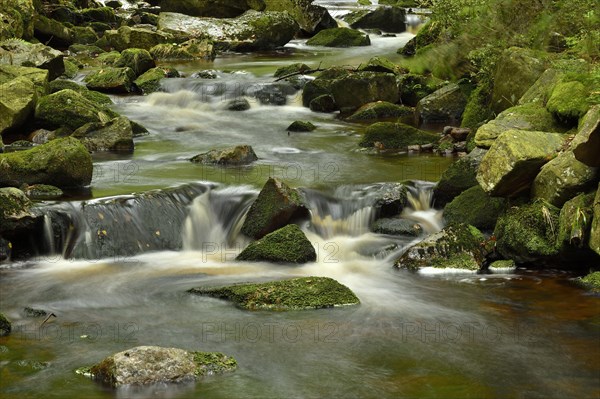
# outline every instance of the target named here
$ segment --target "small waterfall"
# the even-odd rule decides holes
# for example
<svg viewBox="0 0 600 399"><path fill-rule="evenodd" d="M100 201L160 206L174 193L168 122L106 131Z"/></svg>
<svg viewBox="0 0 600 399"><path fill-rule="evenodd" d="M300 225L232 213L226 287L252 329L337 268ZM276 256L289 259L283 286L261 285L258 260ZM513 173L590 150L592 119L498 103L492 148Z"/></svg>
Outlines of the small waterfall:
<svg viewBox="0 0 600 399"><path fill-rule="evenodd" d="M428 234L435 233L443 229L442 211L438 210L432 208L433 192L434 183L422 181L414 181L414 187L408 187L407 197L408 205L402 212L402 217L408 219L418 222Z"/></svg>
<svg viewBox="0 0 600 399"><path fill-rule="evenodd" d="M54 234L52 226L52 221L51 217L46 213L43 218L43 242L45 248L49 254L55 254L54 238Z"/></svg>

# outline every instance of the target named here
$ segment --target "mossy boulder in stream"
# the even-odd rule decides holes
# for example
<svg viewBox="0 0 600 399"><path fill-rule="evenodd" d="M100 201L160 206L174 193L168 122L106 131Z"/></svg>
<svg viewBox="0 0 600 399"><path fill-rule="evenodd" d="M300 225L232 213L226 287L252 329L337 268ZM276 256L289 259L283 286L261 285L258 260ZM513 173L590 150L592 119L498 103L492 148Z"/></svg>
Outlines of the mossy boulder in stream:
<svg viewBox="0 0 600 399"><path fill-rule="evenodd" d="M316 261L316 253L313 246L296 224L291 224L266 235L262 238L249 244L237 257L236 260L245 261L261 261L279 263L293 263L297 264Z"/></svg>
<svg viewBox="0 0 600 399"><path fill-rule="evenodd" d="M421 99L431 94L442 87L443 87L444 81L431 76L425 76L413 74L402 74L396 78L399 91L400 103L407 106L415 107Z"/></svg>
<svg viewBox="0 0 600 399"><path fill-rule="evenodd" d="M263 187L257 198L249 209L241 229L241 232L251 238L258 239L286 225L296 218L300 217L304 217L308 215L308 210L305 206L297 190L291 188L277 178L269 178Z"/></svg>
<svg viewBox="0 0 600 399"><path fill-rule="evenodd" d="M341 111L354 111L365 104L378 101L384 101L393 103L397 101L398 97L398 89L395 83L395 78L394 74L375 72L357 72L341 76L332 80L329 87L336 104Z"/></svg>
<svg viewBox="0 0 600 399"><path fill-rule="evenodd" d="M317 33L317 34L307 41L307 45L315 46L338 47L368 46L371 44L369 36L357 30L343 27L339 28L334 28L326 29Z"/></svg>
<svg viewBox="0 0 600 399"><path fill-rule="evenodd" d="M4 84L9 83L18 78L28 78L34 83L37 95L38 98L46 94L47 94L47 89L49 78L49 72L44 69L0 64L0 84Z"/></svg>
<svg viewBox="0 0 600 399"><path fill-rule="evenodd" d="M142 91L143 94L149 94L153 92L159 91L161 84L162 79L167 78L176 77L180 76L178 71L172 68L155 67L147 71L137 78L134 82L138 89Z"/></svg>
<svg viewBox="0 0 600 399"><path fill-rule="evenodd" d="M90 154L80 141L74 138L66 138L53 140L43 145L37 146L29 150L4 154L0 154L0 185L35 184L39 183L52 185L62 188L79 187L89 185L92 177L92 162Z"/></svg>
<svg viewBox="0 0 600 399"><path fill-rule="evenodd" d="M438 135L426 132L405 124L388 122L380 122L371 125L367 128L362 139L359 144L362 147L371 147L376 146L381 149L397 149L404 150L410 145L419 145L437 142L440 139Z"/></svg>
<svg viewBox="0 0 600 399"><path fill-rule="evenodd" d="M440 122L451 123L459 121L467 103L467 98L458 84L449 84L422 98L417 105L416 112L422 122Z"/></svg>
<svg viewBox="0 0 600 399"><path fill-rule="evenodd" d="M306 277L262 283L251 283L212 288L195 288L190 290L191 293L231 300L242 309L253 310L268 310L283 311L328 308L339 306L360 304L359 300L349 288L330 278L324 277Z"/></svg>
<svg viewBox="0 0 600 399"><path fill-rule="evenodd" d="M80 140L89 152L105 151L124 152L131 153L134 149L132 123L125 117L118 117L106 122L94 122L85 124L73 132L71 136Z"/></svg>
<svg viewBox="0 0 600 399"><path fill-rule="evenodd" d="M151 54L146 49L130 48L122 51L120 57L115 62L114 66L118 68L128 67L132 69L136 77L144 73L150 69L156 66L155 62Z"/></svg>
<svg viewBox="0 0 600 399"><path fill-rule="evenodd" d="M43 97L38 101L35 112L35 119L48 128L54 128L65 127L74 130L89 122L103 122L118 116L115 112L111 110L104 105L93 102L86 98L80 93L70 89L66 89Z"/></svg>
<svg viewBox="0 0 600 399"><path fill-rule="evenodd" d="M398 66L388 59L384 57L379 56L375 56L370 59L366 64L362 65L358 68L359 71L363 71L380 72L398 74L402 70Z"/></svg>
<svg viewBox="0 0 600 399"><path fill-rule="evenodd" d="M24 230L30 227L34 222L34 216L31 210L32 203L22 191L16 188L10 187L0 188L0 233L7 232L12 232L16 230Z"/></svg>
<svg viewBox="0 0 600 399"><path fill-rule="evenodd" d="M355 11L345 15L343 18L352 28L369 29L380 29L387 32L391 32L400 33L406 31L406 26L405 21L406 17L404 9L399 7L385 7L381 6L374 10L367 10L369 9Z"/></svg>
<svg viewBox="0 0 600 399"><path fill-rule="evenodd" d="M167 43L159 44L151 48L149 51L153 58L159 60L199 60L203 59L208 60L214 60L216 56L214 45L212 40L205 38L194 38L181 43Z"/></svg>
<svg viewBox="0 0 600 399"><path fill-rule="evenodd" d="M142 27L136 27L122 26L117 30L109 30L105 31L104 36L101 40L106 42L107 45L101 46L105 49L112 47L118 51L123 51L129 48L139 48L149 50L157 45L174 41L173 40L173 36L164 32Z"/></svg>
<svg viewBox="0 0 600 399"><path fill-rule="evenodd" d="M10 321L3 315L5 314L0 313L0 336L4 336L9 335L12 329L12 325Z"/></svg>
<svg viewBox="0 0 600 399"><path fill-rule="evenodd" d="M37 97L36 89L34 84L28 77L19 77L11 81L0 85L0 134L8 130L13 130L19 127L27 121L33 114Z"/></svg>
<svg viewBox="0 0 600 399"><path fill-rule="evenodd" d="M113 102L108 95L96 91L90 90L87 87L70 80L57 79L53 81L48 84L48 94L52 94L63 90L68 89L75 91L82 95L85 98L95 104L101 106L108 106L113 104Z"/></svg>
<svg viewBox="0 0 600 399"><path fill-rule="evenodd" d="M134 82L136 75L132 69L128 67L114 68L116 67L106 67L91 73L85 77L86 86L91 90L96 90L101 92L123 94L135 92L136 88Z"/></svg>
<svg viewBox="0 0 600 399"><path fill-rule="evenodd" d="M369 103L362 106L357 111L347 118L348 121L356 122L363 121L369 121L381 119L395 119L402 118L403 121L408 122L414 118L414 111L412 108L394 104L386 101L379 101L377 102Z"/></svg>
<svg viewBox="0 0 600 399"><path fill-rule="evenodd" d="M308 132L312 131L316 129L316 126L309 121L294 121L288 126L286 130L290 132Z"/></svg>
<svg viewBox="0 0 600 399"><path fill-rule="evenodd" d="M49 76L49 80L53 80L63 74L65 69L63 59L63 54L59 51L51 48L40 43L32 44L22 40L14 39L11 39L0 42L0 64L6 64L16 66L34 67L48 70Z"/></svg>
<svg viewBox="0 0 600 399"><path fill-rule="evenodd" d="M491 197L483 191L483 190L478 184L461 193L445 206L444 211L444 218L449 224L466 223L474 226L482 230L493 230L497 219L504 210L506 202L503 198Z"/></svg>
<svg viewBox="0 0 600 399"><path fill-rule="evenodd" d="M528 204L510 207L505 214L498 219L494 232L497 242L497 251L504 257L520 263L539 261L551 258L558 254L556 243L559 225L559 209L541 200Z"/></svg>
<svg viewBox="0 0 600 399"><path fill-rule="evenodd" d="M169 348L153 346L139 346L115 354L108 357L90 368L85 367L78 369L77 373L89 376L93 379L113 387L167 383L176 383L193 381L203 376L217 374L235 370L237 366L237 361L233 358L218 352L196 352L175 348Z"/></svg>
<svg viewBox="0 0 600 399"><path fill-rule="evenodd" d="M219 150L215 149L209 151L205 153L199 154L190 159L191 162L206 164L213 164L225 166L237 166L250 164L258 159L252 147L248 145L238 145Z"/></svg>
<svg viewBox="0 0 600 399"><path fill-rule="evenodd" d="M595 187L597 183L599 174L597 167L590 167L578 161L572 151L566 151L561 153L555 158L551 160L543 166L533 182L531 193L532 198L541 198L555 206L560 207L568 200L581 192L585 192Z"/></svg>
<svg viewBox="0 0 600 399"><path fill-rule="evenodd" d="M513 197L530 188L533 181L542 166L555 156L558 150L564 144L564 138L562 134L517 130L508 130L500 135L481 161L477 175L477 180L483 189L492 196L498 196Z"/></svg>
<svg viewBox="0 0 600 399"><path fill-rule="evenodd" d="M457 224L448 226L441 231L431 235L419 243L412 246L394 262L394 267L416 271L424 267L462 269L474 271L481 269L485 258L485 251L482 245L485 241L483 234L476 228L472 226L463 224Z"/></svg>
<svg viewBox="0 0 600 399"><path fill-rule="evenodd" d="M298 24L303 34L311 36L324 29L336 27L337 23L329 13L327 9L321 6L312 4L314 0L264 0L266 11L277 11L288 12Z"/></svg>

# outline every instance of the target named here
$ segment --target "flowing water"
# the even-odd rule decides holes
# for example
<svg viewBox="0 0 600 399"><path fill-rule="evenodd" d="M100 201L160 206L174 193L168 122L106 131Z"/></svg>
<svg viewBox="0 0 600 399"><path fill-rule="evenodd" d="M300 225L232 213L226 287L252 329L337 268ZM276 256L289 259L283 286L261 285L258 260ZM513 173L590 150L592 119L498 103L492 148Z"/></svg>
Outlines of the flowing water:
<svg viewBox="0 0 600 399"><path fill-rule="evenodd" d="M136 140L136 151L129 157L110 155L96 157L92 200L45 204L44 233L36 245L46 255L4 265L0 270L1 311L13 321L13 334L0 338L0 391L4 398L107 398L112 397L225 398L341 397L385 398L600 398L600 300L570 283L570 273L521 269L511 273L489 274L450 273L432 276L392 269L393 259L416 238L371 233L368 228L378 213L371 192L379 182L410 180L436 181L452 159L437 156L373 155L355 151L362 126L345 123L330 115L312 113L300 106L298 94L288 94L286 106L262 105L251 94L272 83L275 68L299 60L315 67L339 64L356 65L377 54L396 58L395 52L411 35L403 33L392 39L372 35L373 46L366 49L325 50L306 46L303 40L294 41L281 51L265 54L237 54L217 58L214 63L176 65L187 73L213 68L218 76L215 80L184 78L167 82L161 94L116 98L117 110L148 127L150 134ZM269 175L301 188L312 214L301 226L317 252L318 261L295 267L233 261L248 241L238 233L246 211ZM219 351L236 357L239 367L233 374L207 377L195 384L154 386L143 389L108 389L74 373L74 369L97 362L109 354L139 345L173 346L190 350ZM331 276L352 289L361 300L360 306L295 312L247 312L224 301L185 293L191 287L277 279L295 276ZM260 159L253 167L221 170L189 163L189 157L220 145L251 143ZM419 222L428 233L442 228L440 212L430 207L431 183L416 182L409 193L410 206L401 216ZM295 119L310 120L320 127L310 134L286 134L285 127ZM240 113L226 110L226 102L241 95L251 100L251 110ZM325 3L337 17L354 4L330 1ZM23 307L46 310L52 316L28 318ZM156 189L140 195L130 193Z"/></svg>

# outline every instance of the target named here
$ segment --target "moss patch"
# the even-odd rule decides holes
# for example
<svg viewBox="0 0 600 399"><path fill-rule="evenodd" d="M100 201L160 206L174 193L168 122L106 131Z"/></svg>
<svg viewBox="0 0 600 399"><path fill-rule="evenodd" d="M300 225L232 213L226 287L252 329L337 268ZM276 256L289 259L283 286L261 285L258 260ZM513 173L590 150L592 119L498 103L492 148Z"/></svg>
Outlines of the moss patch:
<svg viewBox="0 0 600 399"><path fill-rule="evenodd" d="M360 31L348 28L329 28L321 31L307 41L308 45L316 46L339 47L366 46L371 45L369 36L364 34Z"/></svg>
<svg viewBox="0 0 600 399"><path fill-rule="evenodd" d="M503 212L506 201L502 198L488 196L479 185L477 185L468 189L459 195L444 207L444 217L448 223L466 223L474 226L480 229L493 230L495 226L498 216Z"/></svg>
<svg viewBox="0 0 600 399"><path fill-rule="evenodd" d="M297 225L291 224L279 229L248 245L238 256L235 260L248 261L265 261L281 263L304 263L316 260L316 253L311 243Z"/></svg>
<svg viewBox="0 0 600 399"><path fill-rule="evenodd" d="M218 352L191 352L192 358L196 366L195 375L198 376L212 375L235 370L237 367L237 361L233 358Z"/></svg>
<svg viewBox="0 0 600 399"><path fill-rule="evenodd" d="M349 288L330 278L322 277L305 277L264 283L250 284L244 284L215 288L195 288L188 291L191 293L231 300L243 309L252 310L274 310L279 311L329 308L337 306L360 304L359 300Z"/></svg>
<svg viewBox="0 0 600 399"><path fill-rule="evenodd" d="M373 147L376 143L380 143L386 149L405 149L410 145L419 145L437 142L440 139L438 135L426 132L405 124L400 123L380 122L372 125L367 128L363 137L359 144L362 147Z"/></svg>
<svg viewBox="0 0 600 399"><path fill-rule="evenodd" d="M582 286L586 288L595 293L600 293L600 271L596 271L598 272L593 272L585 276L578 279L577 282Z"/></svg>

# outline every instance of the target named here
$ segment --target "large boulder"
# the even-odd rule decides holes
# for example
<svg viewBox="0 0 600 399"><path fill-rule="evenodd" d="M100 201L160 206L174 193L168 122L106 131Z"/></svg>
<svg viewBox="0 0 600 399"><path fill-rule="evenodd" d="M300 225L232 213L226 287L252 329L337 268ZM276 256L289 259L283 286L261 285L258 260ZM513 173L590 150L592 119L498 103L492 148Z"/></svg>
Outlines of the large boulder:
<svg viewBox="0 0 600 399"><path fill-rule="evenodd" d="M531 194L532 198L540 198L555 206L560 207L568 200L581 192L585 192L592 188L594 188L598 180L598 168L588 166L575 159L575 154L571 151L566 151L561 153L556 157L543 166L541 170L533 182Z"/></svg>
<svg viewBox="0 0 600 399"><path fill-rule="evenodd" d="M161 82L164 78L168 78L179 77L179 72L172 68L155 67L147 71L138 77L134 82L137 88L144 94L149 94L153 92L159 91L161 87Z"/></svg>
<svg viewBox="0 0 600 399"><path fill-rule="evenodd" d="M570 147L573 151L576 159L581 162L589 166L600 167L600 157L597 155L600 154L600 105L593 105L584 117L581 122L579 130L577 134L571 143Z"/></svg>
<svg viewBox="0 0 600 399"><path fill-rule="evenodd" d="M118 68L128 67L132 69L136 77L137 77L156 66L155 62L151 54L147 50L143 49L130 48L122 51L120 57L115 61L114 66Z"/></svg>
<svg viewBox="0 0 600 399"><path fill-rule="evenodd" d="M33 114L37 97L36 89L33 82L28 77L20 77L0 85L0 135L5 131L14 129L19 127L27 121Z"/></svg>
<svg viewBox="0 0 600 399"><path fill-rule="evenodd" d="M200 17L231 18L236 17L251 9L262 11L265 7L263 0L179 0L175 1L171 0L159 0L158 3L162 11L179 13L191 16Z"/></svg>
<svg viewBox="0 0 600 399"><path fill-rule="evenodd" d="M476 271L482 268L486 255L483 245L485 238L481 232L475 227L463 224L449 225L441 231L433 234L429 236L422 241L412 246L397 259L394 263L395 268L406 269L416 271L424 267L428 267L458 269L462 269Z"/></svg>
<svg viewBox="0 0 600 399"><path fill-rule="evenodd" d="M265 11L275 11L288 12L298 24L303 34L311 36L324 29L337 27L337 23L329 13L325 7L312 4L313 0L264 0L266 6Z"/></svg>
<svg viewBox="0 0 600 399"><path fill-rule="evenodd" d="M460 158L449 166L443 173L439 181L434 189L434 202L437 207L442 207L466 190L478 184L476 179L477 171L483 157L487 151L476 148L464 157Z"/></svg>
<svg viewBox="0 0 600 399"><path fill-rule="evenodd" d="M496 247L501 256L507 259L512 259L518 263L522 263L547 260L557 255L558 251L556 246L556 242L559 224L559 209L539 199L531 204L510 207L505 214L498 219L494 232L496 239Z"/></svg>
<svg viewBox="0 0 600 399"><path fill-rule="evenodd" d="M336 27L322 30L310 39L307 41L307 45L316 46L337 47L346 48L344 47L363 46L368 46L371 44L369 36L357 30L344 27Z"/></svg>
<svg viewBox="0 0 600 399"><path fill-rule="evenodd" d="M366 130L359 144L362 147L376 147L380 149L399 149L404 150L411 145L418 145L429 144L439 141L438 135L423 131L406 124L387 122L379 122L369 126Z"/></svg>
<svg viewBox="0 0 600 399"><path fill-rule="evenodd" d="M195 288L190 290L191 293L231 300L242 309L255 310L272 310L281 311L315 309L360 304L359 300L349 288L328 277L315 277L311 276L263 283L247 284L240 284L222 287L208 288Z"/></svg>
<svg viewBox="0 0 600 399"><path fill-rule="evenodd" d="M524 105L522 104L533 103L545 107L549 99L556 84L560 82L563 76L563 74L558 70L554 68L548 68L543 72L535 82L522 96L518 101L518 105Z"/></svg>
<svg viewBox="0 0 600 399"><path fill-rule="evenodd" d="M193 381L202 376L236 370L237 362L233 358L217 352L192 352L181 349L152 346L139 346L111 355L90 368L80 368L76 372L89 376L98 381L113 387L168 383L188 382Z"/></svg>
<svg viewBox="0 0 600 399"><path fill-rule="evenodd" d="M65 70L62 53L40 43L36 44L32 44L22 40L13 39L0 42L0 64L6 64L16 66L25 66L49 70L49 80L53 80L63 74Z"/></svg>
<svg viewBox="0 0 600 399"><path fill-rule="evenodd" d="M0 234L8 232L12 232L26 229L32 226L35 220L35 216L31 211L32 202L29 199L21 190L11 187L4 188L0 188Z"/></svg>
<svg viewBox="0 0 600 399"><path fill-rule="evenodd" d="M45 184L53 185L62 188L79 187L89 185L92 177L92 163L91 156L81 142L74 138L69 137L53 140L46 144L35 147L29 150L10 153L0 154L0 185Z"/></svg>
<svg viewBox="0 0 600 399"><path fill-rule="evenodd" d="M53 19L48 18L42 15L36 15L34 24L35 32L35 37L41 42L51 46L54 48L61 48L65 49L74 43L75 36L73 31L62 23Z"/></svg>
<svg viewBox="0 0 600 399"><path fill-rule="evenodd" d="M459 85L453 83L445 86L428 95L420 100L417 105L416 112L422 122L426 123L431 122L455 123L459 121L465 108L467 102L467 98L463 92Z"/></svg>
<svg viewBox="0 0 600 399"><path fill-rule="evenodd" d="M510 107L516 103L536 81L546 69L546 64L537 53L532 50L514 47L511 47L503 52L497 63L497 68L494 75L494 85L492 93L492 108L497 114L505 109Z"/></svg>
<svg viewBox="0 0 600 399"><path fill-rule="evenodd" d="M190 38L207 38L212 40L219 49L235 51L251 51L276 48L284 45L290 41L298 31L299 27L292 17L287 12L257 12L251 10L236 18L228 19L202 18L192 17L176 13L160 12L158 26L160 30L169 34Z"/></svg>
<svg viewBox="0 0 600 399"><path fill-rule="evenodd" d="M360 10L352 12L344 16L344 20L353 28L368 29L380 29L387 32L391 32L400 33L406 30L405 18L406 20L405 9L398 7L379 7L374 10Z"/></svg>
<svg viewBox="0 0 600 399"><path fill-rule="evenodd" d="M445 206L443 215L445 220L449 224L465 223L476 227L482 230L493 230L499 216L504 210L507 201L502 198L491 197L478 185L477 185L466 190L460 194Z"/></svg>
<svg viewBox="0 0 600 399"><path fill-rule="evenodd" d="M398 105L385 101L378 101L363 105L357 111L347 118L348 121L356 122L363 121L371 121L381 119L395 119L402 118L403 121L408 122L412 120L414 116L414 110L409 107Z"/></svg>
<svg viewBox="0 0 600 399"><path fill-rule="evenodd" d="M305 235L297 225L290 224L266 235L260 239L249 244L236 258L236 260L258 262L290 263L297 264L316 261L317 256L314 248Z"/></svg>
<svg viewBox="0 0 600 399"><path fill-rule="evenodd" d="M551 113L547 111L544 107L534 103L530 103L509 108L500 113L497 117L480 127L475 134L475 143L478 147L489 148L500 135L508 130L514 129L532 131L557 132L565 132L564 128L556 122Z"/></svg>
<svg viewBox="0 0 600 399"><path fill-rule="evenodd" d="M112 47L118 51L122 51L131 48L137 48L149 50L153 47L160 44L172 42L173 40L173 36L161 31L157 31L143 27L136 27L122 26L117 30L107 30L101 40L108 45L103 47Z"/></svg>
<svg viewBox="0 0 600 399"><path fill-rule="evenodd" d="M131 68L127 67L116 68L114 67L108 67L89 73L84 80L88 89L102 92L123 94L135 92L136 88L134 81L136 78L136 74Z"/></svg>
<svg viewBox="0 0 600 399"><path fill-rule="evenodd" d="M599 185L594 199L593 208L593 217L590 236L589 245L590 248L600 256L600 183Z"/></svg>
<svg viewBox="0 0 600 399"><path fill-rule="evenodd" d="M80 140L89 152L94 152L103 151L126 152L130 153L134 151L133 134L131 121L125 117L118 117L106 122L96 122L88 123L75 130L71 136Z"/></svg>
<svg viewBox="0 0 600 399"><path fill-rule="evenodd" d="M49 74L48 70L43 69L8 65L4 65L0 64L0 85L3 84L8 83L19 77L25 77L31 80L34 84L36 88L37 96L40 97L48 93L47 92L48 78Z"/></svg>
<svg viewBox="0 0 600 399"><path fill-rule="evenodd" d="M559 225L557 241L557 245L559 249L564 252L570 249L575 249L579 250L588 248L593 217L593 207L595 192L587 194L580 194L565 202L561 209L559 217Z"/></svg>
<svg viewBox="0 0 600 399"><path fill-rule="evenodd" d="M559 83L555 86L549 99L546 106L549 111L560 120L567 122L571 122L576 123L587 111L589 107L588 99L589 91L582 82L576 81L568 81Z"/></svg>
<svg viewBox="0 0 600 399"><path fill-rule="evenodd" d="M500 135L482 160L476 177L483 190L493 196L514 197L531 187L532 182L542 166L555 156L557 152L564 142L564 136L560 134L541 132L517 130L508 130Z"/></svg>
<svg viewBox="0 0 600 399"><path fill-rule="evenodd" d="M95 91L89 90L86 86L82 85L70 80L57 79L53 81L48 84L48 94L56 93L63 90L68 89L75 91L82 95L83 97L99 106L109 106L113 104L113 102L108 95Z"/></svg>
<svg viewBox="0 0 600 399"><path fill-rule="evenodd" d="M365 104L378 101L395 102L398 97L398 91L395 82L394 74L374 72L356 72L333 80L331 83L331 93L338 107L343 111L353 111Z"/></svg>
<svg viewBox="0 0 600 399"><path fill-rule="evenodd" d="M149 51L153 58L157 60L198 60L202 59L213 60L216 56L216 51L214 46L212 40L208 39L191 39L181 43L169 43L159 44L151 48Z"/></svg>
<svg viewBox="0 0 600 399"><path fill-rule="evenodd" d="M397 77L397 84L399 88L399 93L400 103L404 105L414 107L418 104L420 100L436 91L444 86L444 82L441 80L431 76L427 76L412 74L403 74Z"/></svg>
<svg viewBox="0 0 600 399"><path fill-rule="evenodd" d="M286 225L296 218L305 216L309 213L304 205L298 191L289 187L283 182L275 178L269 178L263 187L257 198L249 209L241 229L241 232L250 237L256 239L262 238L267 234L276 230Z"/></svg>
<svg viewBox="0 0 600 399"><path fill-rule="evenodd" d="M206 164L213 164L227 166L234 166L247 165L259 159L250 145L240 145L231 147L220 150L213 149L205 153L199 154L190 159L191 162Z"/></svg>
<svg viewBox="0 0 600 399"><path fill-rule="evenodd" d="M2 0L2 7L0 10L0 41L12 38L22 38L28 40L33 38L34 28L34 16L35 12L33 0Z"/></svg>
<svg viewBox="0 0 600 399"><path fill-rule="evenodd" d="M66 127L72 130L76 129L87 123L94 122L101 122L106 121L118 116L115 112L109 109L105 106L96 102L91 101L78 92L70 89L65 89L58 92L43 97L38 101L35 112L35 118L47 128L53 128Z"/></svg>

